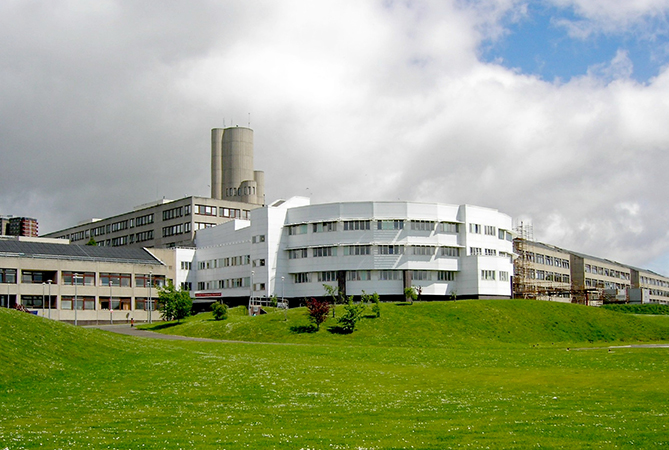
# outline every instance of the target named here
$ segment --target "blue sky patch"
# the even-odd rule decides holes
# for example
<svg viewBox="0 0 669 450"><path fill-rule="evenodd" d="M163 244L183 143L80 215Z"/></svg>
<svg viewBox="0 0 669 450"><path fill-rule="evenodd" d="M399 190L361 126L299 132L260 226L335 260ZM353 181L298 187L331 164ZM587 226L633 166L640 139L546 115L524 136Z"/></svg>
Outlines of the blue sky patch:
<svg viewBox="0 0 669 450"><path fill-rule="evenodd" d="M596 33L584 39L570 37L565 27L559 24L563 21L578 22L586 19L576 16L573 10L536 4L528 5L528 12L526 16L515 22L509 19L503 24L508 33L496 41L485 41L482 46L482 59L487 62L496 62L506 67L520 70L521 73L535 75L547 81L553 81L557 79L564 81L587 74L589 68L609 66L619 50L624 51L633 65L631 78L644 83L658 74L660 70L669 60L666 50L668 44L666 31L667 25L663 20L649 20L631 31L622 30L617 33Z"/></svg>

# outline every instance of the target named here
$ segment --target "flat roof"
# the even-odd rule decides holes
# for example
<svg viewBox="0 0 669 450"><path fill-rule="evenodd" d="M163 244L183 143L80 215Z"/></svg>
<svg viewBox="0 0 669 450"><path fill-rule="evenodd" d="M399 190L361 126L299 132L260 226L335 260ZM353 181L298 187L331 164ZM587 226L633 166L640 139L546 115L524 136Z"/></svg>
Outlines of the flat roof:
<svg viewBox="0 0 669 450"><path fill-rule="evenodd" d="M10 257L71 260L144 264L151 265L165 265L148 251L142 248L124 247L105 247L69 244L60 244L44 242L24 242L12 239L0 239L0 257Z"/></svg>

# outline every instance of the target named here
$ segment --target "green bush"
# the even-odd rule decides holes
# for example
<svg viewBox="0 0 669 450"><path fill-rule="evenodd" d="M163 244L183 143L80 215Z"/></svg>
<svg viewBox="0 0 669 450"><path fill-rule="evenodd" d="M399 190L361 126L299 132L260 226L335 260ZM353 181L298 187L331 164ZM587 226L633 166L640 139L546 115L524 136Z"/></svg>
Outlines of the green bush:
<svg viewBox="0 0 669 450"><path fill-rule="evenodd" d="M216 302L211 305L211 308L213 313L214 319L218 321L225 320L228 318L228 309L227 305L223 303Z"/></svg>

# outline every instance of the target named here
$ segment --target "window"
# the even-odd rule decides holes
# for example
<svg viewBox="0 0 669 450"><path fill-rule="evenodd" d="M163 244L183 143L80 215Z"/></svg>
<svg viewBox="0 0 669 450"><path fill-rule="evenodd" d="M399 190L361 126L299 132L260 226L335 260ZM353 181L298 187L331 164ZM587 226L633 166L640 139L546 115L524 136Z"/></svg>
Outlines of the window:
<svg viewBox="0 0 669 450"><path fill-rule="evenodd" d="M93 236L97 236L104 235L105 233L105 226L100 226L93 229L92 230L92 234Z"/></svg>
<svg viewBox="0 0 669 450"><path fill-rule="evenodd" d="M191 291L192 289L192 283L190 282L182 282L181 285L181 289L187 291Z"/></svg>
<svg viewBox="0 0 669 450"><path fill-rule="evenodd" d="M459 231L459 225L458 223L448 222L441 222L439 225L438 231L448 233L458 233Z"/></svg>
<svg viewBox="0 0 669 450"><path fill-rule="evenodd" d="M377 230L402 230L404 227L404 220L379 220L377 223Z"/></svg>
<svg viewBox="0 0 669 450"><path fill-rule="evenodd" d="M505 230L501 229L499 229L498 232L498 237L500 240L504 240L505 238L505 234L506 234Z"/></svg>
<svg viewBox="0 0 669 450"><path fill-rule="evenodd" d="M479 224L470 223L469 225L469 229L470 233L481 234L481 225Z"/></svg>
<svg viewBox="0 0 669 450"><path fill-rule="evenodd" d="M252 266L255 267L262 267L266 265L266 263L265 259L255 259L257 260L253 260Z"/></svg>
<svg viewBox="0 0 669 450"><path fill-rule="evenodd" d="M482 249L477 247L470 247L470 255L482 255Z"/></svg>
<svg viewBox="0 0 669 450"><path fill-rule="evenodd" d="M217 214L217 207L213 206L203 205L195 205L195 214L201 215L212 216L216 216Z"/></svg>
<svg viewBox="0 0 669 450"><path fill-rule="evenodd" d="M76 273L68 271L62 271L62 285L74 285L76 280L76 284L78 285L95 286L95 273L91 272L84 272Z"/></svg>
<svg viewBox="0 0 669 450"><path fill-rule="evenodd" d="M166 279L164 275L142 274L135 274L135 287L149 287L151 284L151 287L162 287L166 285Z"/></svg>
<svg viewBox="0 0 669 450"><path fill-rule="evenodd" d="M435 247L431 246L412 246L412 254L415 255L426 256L430 256L434 255L435 251Z"/></svg>
<svg viewBox="0 0 669 450"><path fill-rule="evenodd" d="M146 298L136 298L135 301L135 309L138 310L143 310L145 311L150 310L155 311L157 307L156 302L156 300L152 298L150 301Z"/></svg>
<svg viewBox="0 0 669 450"><path fill-rule="evenodd" d="M545 263L544 256L545 255L537 254L535 256L535 261L537 264L541 264L543 265Z"/></svg>
<svg viewBox="0 0 669 450"><path fill-rule="evenodd" d="M314 233L327 232L332 232L337 230L337 223L335 222L324 222L320 223L314 223L312 224L313 230Z"/></svg>
<svg viewBox="0 0 669 450"><path fill-rule="evenodd" d="M266 242L265 241L265 235L257 235L252 237L252 242L253 244Z"/></svg>
<svg viewBox="0 0 669 450"><path fill-rule="evenodd" d="M213 227L217 224L210 223L196 222L195 223L195 230L199 230L208 228Z"/></svg>
<svg viewBox="0 0 669 450"><path fill-rule="evenodd" d="M435 222L433 221L419 220L411 220L411 230L424 231L430 231L434 230L435 226Z"/></svg>
<svg viewBox="0 0 669 450"><path fill-rule="evenodd" d="M128 228L128 223L127 219L122 221L116 222L111 224L111 231L114 232L124 230Z"/></svg>
<svg viewBox="0 0 669 450"><path fill-rule="evenodd" d="M509 272L505 271L500 271L499 274L499 280L502 281L509 281Z"/></svg>
<svg viewBox="0 0 669 450"><path fill-rule="evenodd" d="M438 278L437 276L438 281L454 281L455 279L455 272L451 271L439 271L437 272Z"/></svg>
<svg viewBox="0 0 669 450"><path fill-rule="evenodd" d="M296 259L307 258L307 250L308 249L305 248L301 249L295 249L289 250L289 259Z"/></svg>
<svg viewBox="0 0 669 450"><path fill-rule="evenodd" d="M76 310L95 310L95 297L89 296L76 296ZM75 296L61 296L61 310L73 310L73 305L75 302Z"/></svg>
<svg viewBox="0 0 669 450"><path fill-rule="evenodd" d="M256 291L264 291L266 288L266 283L254 283L253 290Z"/></svg>
<svg viewBox="0 0 669 450"><path fill-rule="evenodd" d="M100 273L100 286L110 286L110 282L112 286L130 287L131 283L131 275L124 273Z"/></svg>
<svg viewBox="0 0 669 450"><path fill-rule="evenodd" d="M311 277L310 275L312 274L308 273L297 273L295 274L294 275L294 282L297 284L310 282Z"/></svg>
<svg viewBox="0 0 669 450"><path fill-rule="evenodd" d="M191 213L191 205L189 204L184 206L184 215L190 215Z"/></svg>
<svg viewBox="0 0 669 450"><path fill-rule="evenodd" d="M111 297L111 306L113 310L125 310L127 311L131 309L131 299L128 297ZM110 304L110 297L100 297L99 300L100 305L100 309L104 309L109 310Z"/></svg>
<svg viewBox="0 0 669 450"><path fill-rule="evenodd" d="M350 256L371 255L371 245L353 245L349 246L344 246L344 256Z"/></svg>
<svg viewBox="0 0 669 450"><path fill-rule="evenodd" d="M179 224L171 226L167 227L162 228L162 235L163 237L167 237L180 234L183 234L183 224Z"/></svg>
<svg viewBox="0 0 669 450"><path fill-rule="evenodd" d="M12 284L17 282L17 269L11 269L8 268L4 269L0 269L0 283L12 283Z"/></svg>
<svg viewBox="0 0 669 450"><path fill-rule="evenodd" d="M136 241L138 242L142 242L150 240L154 239L153 238L153 230L150 230L142 232L136 234Z"/></svg>
<svg viewBox="0 0 669 450"><path fill-rule="evenodd" d="M183 216L183 208L181 207L177 207L167 210L163 211L163 221L164 221Z"/></svg>
<svg viewBox="0 0 669 450"><path fill-rule="evenodd" d="M432 279L432 272L428 271L420 270L415 270L413 271L412 272L412 280L415 281L431 281Z"/></svg>
<svg viewBox="0 0 669 450"><path fill-rule="evenodd" d="M184 270L191 270L192 264L192 262L188 261L181 261L181 269Z"/></svg>
<svg viewBox="0 0 669 450"><path fill-rule="evenodd" d="M378 248L378 254L383 255L399 255L404 254L404 247L400 245L379 245Z"/></svg>
<svg viewBox="0 0 669 450"><path fill-rule="evenodd" d="M154 216L153 214L149 214L147 215L141 216L136 218L135 221L135 226L140 227L138 226L142 226L153 223L154 219L153 221Z"/></svg>
<svg viewBox="0 0 669 450"><path fill-rule="evenodd" d="M365 230L370 230L371 224L371 220L353 220L349 221L344 221L344 231Z"/></svg>
<svg viewBox="0 0 669 450"><path fill-rule="evenodd" d="M123 236L119 237L113 238L111 240L111 246L114 247L126 245L128 244L128 236Z"/></svg>
<svg viewBox="0 0 669 450"><path fill-rule="evenodd" d="M495 271L493 270L481 270L481 280L494 281L495 279Z"/></svg>
<svg viewBox="0 0 669 450"><path fill-rule="evenodd" d="M371 275L370 271L366 270L359 270L355 271L348 271L347 274L347 280L350 281L367 281L371 279Z"/></svg>
<svg viewBox="0 0 669 450"><path fill-rule="evenodd" d="M485 251L485 255L488 256L495 256L497 255L497 251L494 249L490 249L486 248Z"/></svg>
<svg viewBox="0 0 669 450"><path fill-rule="evenodd" d="M496 228L494 226L490 226L486 225L484 228L484 231L485 235L495 236L496 232Z"/></svg>
<svg viewBox="0 0 669 450"><path fill-rule="evenodd" d="M379 280L385 281L394 280L401 280L403 279L402 275L402 271L394 270L383 270L379 272Z"/></svg>
<svg viewBox="0 0 669 450"><path fill-rule="evenodd" d="M440 247L440 253L438 253L442 256L453 257L459 257L460 255L460 249L456 247Z"/></svg>
<svg viewBox="0 0 669 450"><path fill-rule="evenodd" d="M336 251L336 247L317 247L312 249L313 253L313 257L327 257L336 256L337 252Z"/></svg>
<svg viewBox="0 0 669 450"><path fill-rule="evenodd" d="M332 282L337 281L337 276L335 271L325 271L323 272L318 272L318 282Z"/></svg>
<svg viewBox="0 0 669 450"><path fill-rule="evenodd" d="M297 235L306 234L307 232L307 224L300 224L296 225L292 225L288 227L288 234L292 236L293 235Z"/></svg>
<svg viewBox="0 0 669 450"><path fill-rule="evenodd" d="M56 296L53 295L50 297L47 295L43 297L42 295L21 295L21 304L28 308L48 308L49 306L54 309L56 308ZM48 304L51 303L51 305Z"/></svg>

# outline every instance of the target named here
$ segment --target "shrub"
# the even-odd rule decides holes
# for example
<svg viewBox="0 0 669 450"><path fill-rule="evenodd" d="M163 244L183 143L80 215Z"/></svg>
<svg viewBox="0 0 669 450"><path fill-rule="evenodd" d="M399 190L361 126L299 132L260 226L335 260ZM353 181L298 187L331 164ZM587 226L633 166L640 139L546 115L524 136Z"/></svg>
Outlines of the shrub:
<svg viewBox="0 0 669 450"><path fill-rule="evenodd" d="M213 313L214 319L218 321L222 320L226 320L228 317L228 310L227 305L223 303L216 302L211 305L211 308Z"/></svg>
<svg viewBox="0 0 669 450"><path fill-rule="evenodd" d="M350 296L348 304L344 307L344 311L343 315L339 318L337 322L338 326L342 333L352 333L355 329L358 322L361 318L364 311L366 307L364 303L354 304Z"/></svg>
<svg viewBox="0 0 669 450"><path fill-rule="evenodd" d="M321 300L314 298L312 298L306 301L307 313L309 320L316 325L316 329L318 330L320 326L327 318L330 309L330 305L327 301Z"/></svg>

